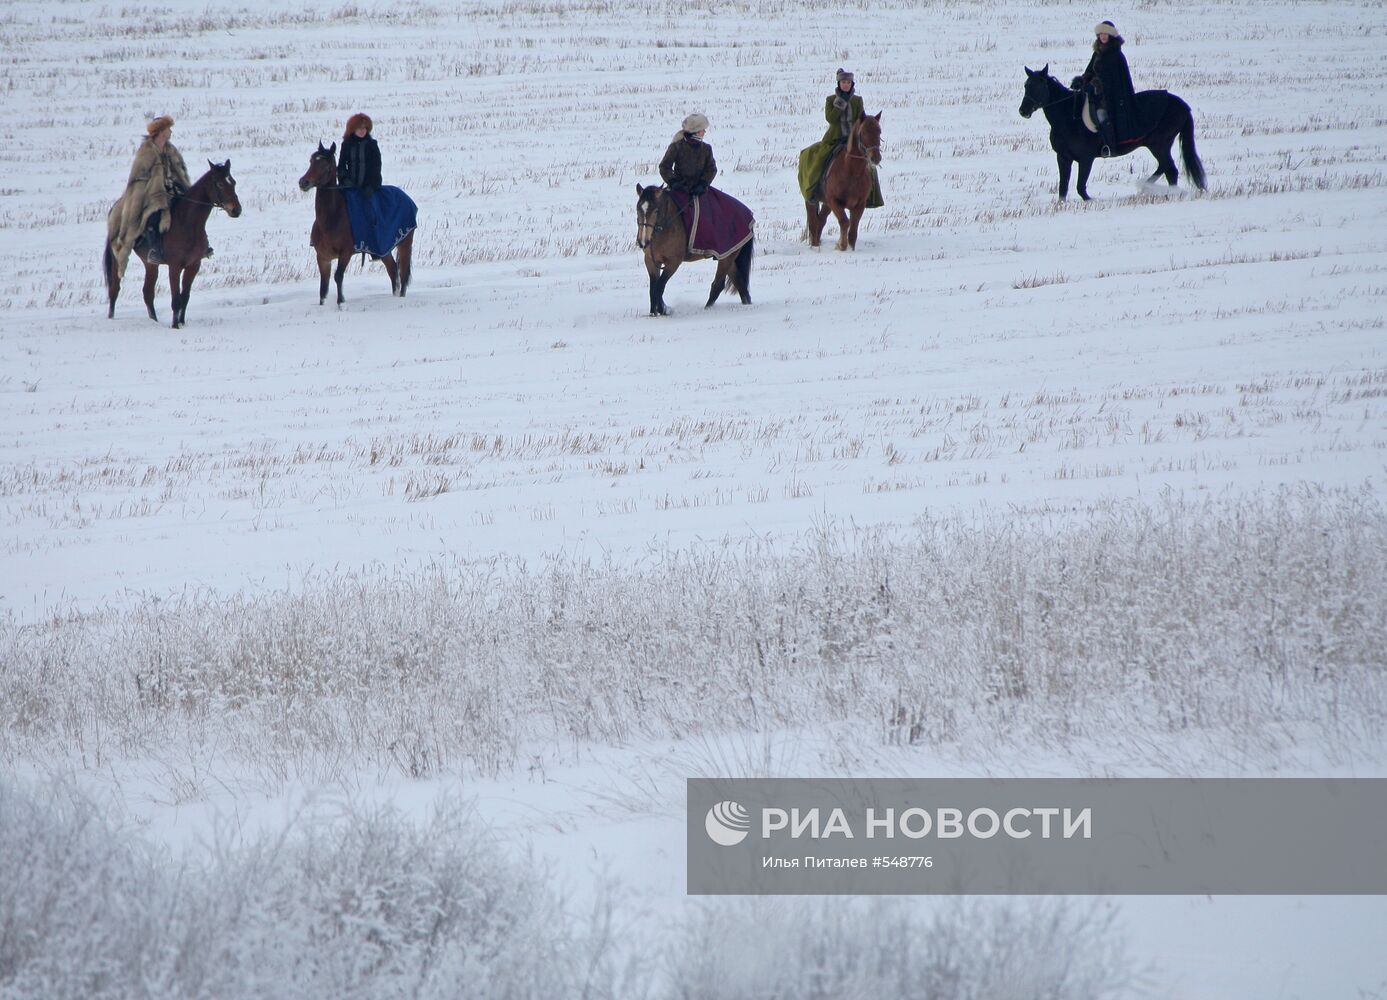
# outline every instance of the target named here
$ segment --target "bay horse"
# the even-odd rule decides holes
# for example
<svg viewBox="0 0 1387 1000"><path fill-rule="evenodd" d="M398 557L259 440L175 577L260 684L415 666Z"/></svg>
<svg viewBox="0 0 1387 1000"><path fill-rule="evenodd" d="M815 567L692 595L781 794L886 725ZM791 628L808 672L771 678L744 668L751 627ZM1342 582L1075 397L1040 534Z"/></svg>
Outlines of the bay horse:
<svg viewBox="0 0 1387 1000"><path fill-rule="evenodd" d="M345 197L337 183L336 155L337 143L325 148L320 141L317 150L311 155L308 168L298 182L301 192L316 188L315 205L315 220L311 230L310 243L315 248L320 275L320 305L326 301L333 260L337 262L335 277L339 309L343 303L342 281L347 266L356 251ZM393 251L378 258L384 265L391 282L392 295L404 297L412 275L412 244L414 232L410 231Z"/></svg>
<svg viewBox="0 0 1387 1000"><path fill-rule="evenodd" d="M683 262L709 258L688 253L689 236L678 205L666 189L655 184L645 188L637 182L637 243L644 253L644 261L649 277L650 315L669 315L663 299L664 287ZM743 304L751 304L749 288L754 238L747 241L735 255L731 254L717 261L717 269L705 308L712 307L726 287L737 292Z"/></svg>
<svg viewBox="0 0 1387 1000"><path fill-rule="evenodd" d="M1028 120L1036 110L1043 110L1050 127L1050 143L1057 156L1059 175L1058 198L1063 201L1067 196L1072 164L1078 162L1076 191L1083 200L1091 200L1086 187L1092 165L1103 144L1101 135L1091 132L1075 118L1074 109L1080 92L1066 87L1051 75L1047 64L1039 70L1033 71L1024 66L1027 78L1019 113ZM1163 175L1171 187L1177 184L1179 173L1171 154L1174 139L1179 135L1182 159L1187 177L1200 190L1206 190L1205 172L1195 146L1194 119L1189 105L1176 95L1163 91L1143 91L1136 94L1137 117L1143 121L1156 120L1143 136L1121 142L1113 152L1114 156L1124 156L1140 148L1146 148L1157 161L1157 170L1145 181L1150 184Z"/></svg>
<svg viewBox="0 0 1387 1000"><path fill-rule="evenodd" d="M191 287L208 249L206 222L213 208L221 208L232 218L238 218L242 209L237 197L229 159L223 164L208 163L210 169L184 193L174 198L169 209L170 225L163 237L163 257L168 270L171 290L172 328L177 329L186 322L186 313ZM150 319L157 321L154 296L160 265L149 261L147 248L138 243L132 251L140 257L145 267L143 296ZM108 318L113 318L115 305L121 288L121 280L108 236L103 253L103 269L109 302Z"/></svg>
<svg viewBox="0 0 1387 1000"><path fill-rule="evenodd" d="M833 159L822 181L823 202L806 202L808 230L811 247L820 247L823 230L830 210L837 219L840 231L837 247L840 251L855 250L859 224L873 188L873 167L881 162L881 112L874 116L864 115L851 129L846 148Z"/></svg>

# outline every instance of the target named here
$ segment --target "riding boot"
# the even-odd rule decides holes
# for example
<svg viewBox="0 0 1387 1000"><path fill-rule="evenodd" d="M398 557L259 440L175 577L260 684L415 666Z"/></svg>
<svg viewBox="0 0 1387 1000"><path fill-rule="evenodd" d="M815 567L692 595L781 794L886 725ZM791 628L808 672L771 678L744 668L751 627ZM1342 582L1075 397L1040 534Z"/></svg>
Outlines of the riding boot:
<svg viewBox="0 0 1387 1000"><path fill-rule="evenodd" d="M1109 119L1102 122L1100 126L1103 141L1103 145L1100 151L1100 156L1104 158L1114 156L1118 145L1113 123Z"/></svg>
<svg viewBox="0 0 1387 1000"><path fill-rule="evenodd" d="M165 264L163 253L163 235L160 231L161 213L156 212L149 219L145 229L137 240L137 244L142 243L146 250L146 260L152 264Z"/></svg>

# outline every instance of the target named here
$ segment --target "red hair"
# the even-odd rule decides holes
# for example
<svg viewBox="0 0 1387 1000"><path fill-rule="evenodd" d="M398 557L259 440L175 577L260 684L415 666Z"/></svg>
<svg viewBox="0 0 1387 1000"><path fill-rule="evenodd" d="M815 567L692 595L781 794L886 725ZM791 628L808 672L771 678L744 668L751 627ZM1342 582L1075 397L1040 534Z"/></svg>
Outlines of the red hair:
<svg viewBox="0 0 1387 1000"><path fill-rule="evenodd" d="M371 118L367 115L363 113L355 113L347 119L344 135L344 139L349 137L359 128L364 127L368 133L372 130L373 124Z"/></svg>

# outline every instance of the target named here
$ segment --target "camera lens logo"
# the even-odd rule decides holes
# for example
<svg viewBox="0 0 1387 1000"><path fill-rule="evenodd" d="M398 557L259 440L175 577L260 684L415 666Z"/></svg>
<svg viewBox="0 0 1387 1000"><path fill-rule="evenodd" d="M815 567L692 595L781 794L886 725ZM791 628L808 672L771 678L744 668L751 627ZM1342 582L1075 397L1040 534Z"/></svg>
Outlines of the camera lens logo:
<svg viewBox="0 0 1387 1000"><path fill-rule="evenodd" d="M729 800L717 803L708 812L705 819L705 830L712 841L721 846L730 847L741 843L747 836L750 829L750 817L746 808L737 802Z"/></svg>

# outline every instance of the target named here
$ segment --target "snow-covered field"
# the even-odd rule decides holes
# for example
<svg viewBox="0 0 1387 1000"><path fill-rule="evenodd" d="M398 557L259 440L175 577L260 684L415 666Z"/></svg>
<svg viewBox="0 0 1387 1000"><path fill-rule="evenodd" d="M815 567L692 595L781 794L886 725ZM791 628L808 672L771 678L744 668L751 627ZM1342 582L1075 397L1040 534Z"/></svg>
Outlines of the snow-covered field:
<svg viewBox="0 0 1387 1000"><path fill-rule="evenodd" d="M449 5L111 4L19 0L0 10L8 136L0 168L0 762L0 996L456 995L562 996L1156 996L1177 998L1387 996L1383 900L1204 898L872 904L847 899L705 907L683 896L683 780L718 775L1379 775L1387 772L1387 468L1387 16L1379 3L1175 3L1103 10L1073 3L751 0L680 5L538 0ZM1191 104L1209 191L1147 187L1148 154L1095 164L1088 203L1059 203L1046 123L1018 116L1026 65L1068 79L1083 69L1094 21L1119 25L1137 88L1168 87ZM190 170L230 157L244 215L209 220L215 252L194 286L185 330L147 320L133 275L109 321L98 267L106 208L119 192L145 120L167 112ZM703 308L712 266L686 264L665 292L673 317L652 320L635 236L634 197L688 110L708 113L721 186L758 213L751 304ZM348 271L344 308L318 307L311 199L296 188L312 151L358 109L374 117L386 175L420 204L413 287L396 300L379 265ZM839 64L854 69L869 112L883 111L885 208L869 214L854 255L807 248L793 170L798 150L823 134L821 106Z"/></svg>

